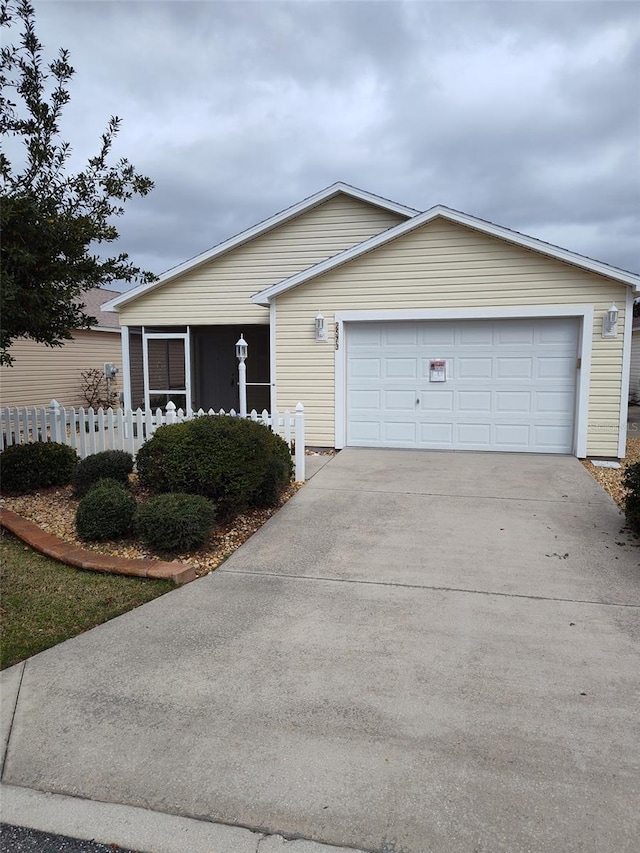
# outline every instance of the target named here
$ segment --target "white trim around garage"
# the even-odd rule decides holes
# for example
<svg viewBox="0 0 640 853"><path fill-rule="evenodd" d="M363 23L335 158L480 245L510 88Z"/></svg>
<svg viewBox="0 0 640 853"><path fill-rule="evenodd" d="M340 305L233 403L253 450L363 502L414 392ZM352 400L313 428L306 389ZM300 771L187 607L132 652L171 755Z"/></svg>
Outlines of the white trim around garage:
<svg viewBox="0 0 640 853"><path fill-rule="evenodd" d="M580 364L576 386L576 419L574 435L574 454L580 458L586 458L587 452L589 382L591 369L592 334L594 316L593 305L574 305L494 307L449 309L418 309L342 311L335 314L337 342L335 354L335 448L342 449L346 444L346 372L347 362L346 353L345 324L365 322L484 319L488 320L540 318L575 317L581 321L579 360Z"/></svg>
<svg viewBox="0 0 640 853"><path fill-rule="evenodd" d="M269 327L270 331L269 335L270 339L270 411L273 412L277 411L277 389L276 368L277 364L276 351L276 323L277 319L276 314L276 302L274 301L269 305L270 321Z"/></svg>
<svg viewBox="0 0 640 853"><path fill-rule="evenodd" d="M633 335L633 317L634 295L629 290L626 297L623 348L623 359L622 368L621 391L620 417L618 447L618 457L622 459L626 456L627 425L631 360L631 350Z"/></svg>

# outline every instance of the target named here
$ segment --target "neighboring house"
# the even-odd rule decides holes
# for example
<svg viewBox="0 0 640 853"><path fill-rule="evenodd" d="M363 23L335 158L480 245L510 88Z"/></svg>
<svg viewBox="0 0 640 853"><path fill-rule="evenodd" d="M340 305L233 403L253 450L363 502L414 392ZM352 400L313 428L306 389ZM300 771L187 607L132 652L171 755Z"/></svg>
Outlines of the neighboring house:
<svg viewBox="0 0 640 853"><path fill-rule="evenodd" d="M0 407L45 406L54 398L64 407L88 406L83 394L81 373L91 368L103 370L105 363L113 363L121 369L121 352L120 329L117 313L103 311L101 306L108 299L119 295L118 291L94 288L82 294L82 302L86 305L85 312L98 320L98 325L88 330L78 330L74 332L72 338L61 347L50 347L26 338L17 339L11 346L10 352L14 359L13 366L0 368Z"/></svg>
<svg viewBox="0 0 640 853"><path fill-rule="evenodd" d="M249 408L292 409L298 401L304 402L308 445L523 451L614 457L624 456L633 295L640 287L639 276L439 205L422 213L344 184L335 184L164 274L159 280L114 298L104 307L121 312L125 405L164 405L170 398L179 406L226 408L238 406L234 344L242 332L248 343ZM614 302L618 316L614 337L603 338L603 319Z"/></svg>
<svg viewBox="0 0 640 853"><path fill-rule="evenodd" d="M632 334L630 371L629 394L629 400L640 405L640 317L633 317Z"/></svg>

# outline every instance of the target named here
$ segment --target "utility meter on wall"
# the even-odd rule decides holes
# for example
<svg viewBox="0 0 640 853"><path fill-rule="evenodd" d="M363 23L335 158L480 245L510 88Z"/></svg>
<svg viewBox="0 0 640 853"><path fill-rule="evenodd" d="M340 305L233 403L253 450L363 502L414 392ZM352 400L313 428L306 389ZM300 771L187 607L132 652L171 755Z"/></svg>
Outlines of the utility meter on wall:
<svg viewBox="0 0 640 853"><path fill-rule="evenodd" d="M104 374L107 379L114 379L119 372L119 368L112 363L104 363Z"/></svg>

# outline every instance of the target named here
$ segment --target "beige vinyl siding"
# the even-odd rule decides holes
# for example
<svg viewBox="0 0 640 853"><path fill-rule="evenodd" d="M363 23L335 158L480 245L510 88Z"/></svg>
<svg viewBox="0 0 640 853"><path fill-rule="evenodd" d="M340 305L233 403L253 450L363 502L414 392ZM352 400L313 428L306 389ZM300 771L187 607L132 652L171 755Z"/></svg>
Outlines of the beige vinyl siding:
<svg viewBox="0 0 640 853"><path fill-rule="evenodd" d="M630 399L640 401L640 329L635 329L632 334L629 393Z"/></svg>
<svg viewBox="0 0 640 853"><path fill-rule="evenodd" d="M178 277L121 308L120 324L134 326L194 324L269 324L269 309L251 303L251 295L291 275L404 221L405 217L373 206L345 195L338 195L272 230Z"/></svg>
<svg viewBox="0 0 640 853"><path fill-rule="evenodd" d="M492 307L574 304L592 304L595 309L589 412L588 454L616 457L622 380L623 334L613 341L601 339L601 318L613 299L620 309L619 328L623 329L626 286L443 219L437 219L314 280L277 297L276 311L278 407L284 409L303 401L307 414L307 444L322 446L334 446L334 317L335 311L432 308L468 308L487 307L487 317ZM313 321L318 310L322 312L330 328L329 344L315 343Z"/></svg>
<svg viewBox="0 0 640 853"><path fill-rule="evenodd" d="M75 332L72 339L63 346L52 348L27 339L18 339L12 346L10 351L15 361L13 367L0 367L0 406L47 406L53 398L66 407L78 407L88 405L82 394L81 372L93 367L102 370L105 362L111 362L122 369L121 340L119 330L114 332L84 331ZM121 390L120 376L116 381L116 389Z"/></svg>

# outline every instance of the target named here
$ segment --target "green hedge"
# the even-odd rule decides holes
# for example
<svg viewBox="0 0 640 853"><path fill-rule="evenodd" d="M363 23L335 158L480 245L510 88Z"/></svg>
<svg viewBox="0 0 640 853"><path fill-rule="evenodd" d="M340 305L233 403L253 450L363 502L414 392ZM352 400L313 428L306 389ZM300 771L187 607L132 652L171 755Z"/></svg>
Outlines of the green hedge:
<svg viewBox="0 0 640 853"><path fill-rule="evenodd" d="M119 481L104 479L92 487L79 503L76 515L76 529L80 538L87 541L103 541L122 538L131 532L136 510L136 501Z"/></svg>
<svg viewBox="0 0 640 853"><path fill-rule="evenodd" d="M203 416L181 424L162 426L140 449L137 456L137 469L142 484L157 493L171 492L197 494L213 500L221 514L234 513L248 507L275 505L292 478L292 465L289 450L285 442L263 424L229 416Z"/></svg>
<svg viewBox="0 0 640 853"><path fill-rule="evenodd" d="M115 480L127 487L129 480L129 476L133 470L133 458L131 454L120 450L108 450L93 454L80 461L75 469L72 480L75 496L85 495L93 485L103 479Z"/></svg>
<svg viewBox="0 0 640 853"><path fill-rule="evenodd" d="M186 494L163 494L148 500L138 507L135 519L135 528L139 535L159 554L169 554L184 553L205 543L210 534L215 515L214 505L204 497Z"/></svg>
<svg viewBox="0 0 640 853"><path fill-rule="evenodd" d="M63 444L52 442L36 442L28 444L13 445L5 449L0 455L0 469L2 489L9 492L24 494L53 486L64 486L70 483L75 469L78 463L78 458L75 450Z"/></svg>

